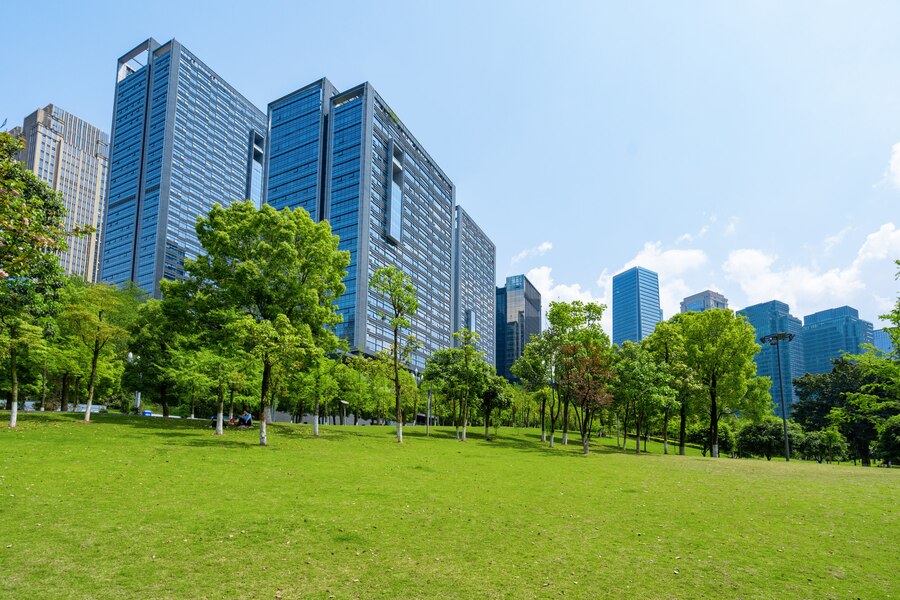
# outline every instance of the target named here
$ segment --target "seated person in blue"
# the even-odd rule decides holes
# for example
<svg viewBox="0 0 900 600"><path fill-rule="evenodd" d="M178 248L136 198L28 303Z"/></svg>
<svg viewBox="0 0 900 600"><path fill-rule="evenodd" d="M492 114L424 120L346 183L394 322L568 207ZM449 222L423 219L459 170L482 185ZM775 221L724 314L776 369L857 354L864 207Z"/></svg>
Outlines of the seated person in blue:
<svg viewBox="0 0 900 600"><path fill-rule="evenodd" d="M248 428L252 426L252 417L245 409L238 419L239 427L244 428Z"/></svg>

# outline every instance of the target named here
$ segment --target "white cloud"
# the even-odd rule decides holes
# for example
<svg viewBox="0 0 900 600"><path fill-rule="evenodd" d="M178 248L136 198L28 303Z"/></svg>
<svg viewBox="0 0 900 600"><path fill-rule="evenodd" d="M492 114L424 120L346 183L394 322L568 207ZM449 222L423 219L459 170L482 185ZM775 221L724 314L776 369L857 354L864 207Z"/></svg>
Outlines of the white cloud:
<svg viewBox="0 0 900 600"><path fill-rule="evenodd" d="M601 321L602 326L607 333L611 332L611 320L610 305L605 290L610 288L600 286L604 292L602 296L596 296L588 289L583 288L580 283L568 284L555 282L552 276L552 268L548 266L540 266L527 271L526 276L541 294L542 310L545 314L550 302L555 301L570 302L576 300L606 304L607 308ZM598 286L606 274L606 270L598 282ZM546 319L543 319L544 327L546 327Z"/></svg>
<svg viewBox="0 0 900 600"><path fill-rule="evenodd" d="M892 223L885 223L877 231L868 235L863 245L859 250L856 262L860 262L874 260L895 259L900 257L900 230Z"/></svg>
<svg viewBox="0 0 900 600"><path fill-rule="evenodd" d="M697 249L673 249L663 250L661 242L646 242L644 247L635 257L624 265L622 270L637 266L641 266L657 272L662 276L674 276L702 266L706 263L708 259L704 251Z"/></svg>
<svg viewBox="0 0 900 600"><path fill-rule="evenodd" d="M737 229L737 225L740 221L740 218L736 216L732 216L729 220L723 234L725 236L731 236L735 234Z"/></svg>
<svg viewBox="0 0 900 600"><path fill-rule="evenodd" d="M848 233L852 230L852 226L847 226L837 233L824 239L824 249L825 253L829 253L832 249L843 241Z"/></svg>
<svg viewBox="0 0 900 600"><path fill-rule="evenodd" d="M548 251L552 250L553 246L552 242L545 241L535 247L522 250L511 259L511 264L515 264L527 258L535 257L544 255Z"/></svg>
<svg viewBox="0 0 900 600"><path fill-rule="evenodd" d="M883 180L896 188L900 188L900 143L892 145L892 151L887 170L884 174Z"/></svg>

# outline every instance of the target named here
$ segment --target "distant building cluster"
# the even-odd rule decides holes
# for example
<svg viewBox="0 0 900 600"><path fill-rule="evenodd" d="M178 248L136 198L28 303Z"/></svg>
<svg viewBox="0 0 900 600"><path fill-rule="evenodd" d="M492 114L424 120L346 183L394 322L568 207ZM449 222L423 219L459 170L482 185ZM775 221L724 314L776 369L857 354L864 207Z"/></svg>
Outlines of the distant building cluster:
<svg viewBox="0 0 900 600"><path fill-rule="evenodd" d="M391 333L378 315L384 301L369 291L368 282L376 268L394 264L410 276L418 292L419 309L409 328L421 345L412 358L412 368L420 372L431 353L452 343L453 333L464 328L479 334L479 348L502 376L514 380L511 367L529 341L541 332L541 295L524 274L507 277L504 287L496 287L496 248L491 238L457 202L455 185L374 88L366 82L342 91L324 77L258 109L175 39L161 44L150 38L118 58L111 136L51 104L26 117L22 126L10 132L27 140L20 160L63 195L68 213L66 226L88 225L93 232L70 241L68 251L59 257L62 268L89 281L134 282L158 298L161 279L183 279L185 260L200 253L194 222L214 205L246 199L278 208L304 208L315 221L327 220L351 259L337 308L343 319L336 332L358 353L372 354L390 347ZM856 309L844 306L807 315L803 322L790 314L788 304L774 300L737 310L754 328L758 339L774 333L790 333L794 339L763 347L756 359L759 374L771 377L773 399L783 392L788 406L797 400L791 380L804 374L829 372L832 359L870 343L886 353L892 350L889 334L860 318ZM645 339L663 319L657 273L637 265L613 276L612 339L615 344ZM683 298L681 312L728 309L728 300L719 292L707 290Z"/></svg>

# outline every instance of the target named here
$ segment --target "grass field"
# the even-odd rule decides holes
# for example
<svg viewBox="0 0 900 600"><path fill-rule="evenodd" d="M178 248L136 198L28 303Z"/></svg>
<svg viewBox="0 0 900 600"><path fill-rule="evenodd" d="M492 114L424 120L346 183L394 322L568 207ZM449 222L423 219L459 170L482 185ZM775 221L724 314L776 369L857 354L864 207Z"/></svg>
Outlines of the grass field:
<svg viewBox="0 0 900 600"><path fill-rule="evenodd" d="M396 444L388 427L323 427L320 439L312 438L310 426L274 425L267 448L259 447L257 431L229 431L219 439L199 422L100 415L84 426L75 415L24 414L17 429L0 430L0 596L7 598L370 598L374 597L799 598L900 598L900 470L850 468L844 466L621 453L607 446L581 457L579 444L549 450L541 446L534 431L501 430L498 440L488 443L476 434L465 445L452 439L452 429L438 429L427 439L422 428L407 428L403 445Z"/></svg>

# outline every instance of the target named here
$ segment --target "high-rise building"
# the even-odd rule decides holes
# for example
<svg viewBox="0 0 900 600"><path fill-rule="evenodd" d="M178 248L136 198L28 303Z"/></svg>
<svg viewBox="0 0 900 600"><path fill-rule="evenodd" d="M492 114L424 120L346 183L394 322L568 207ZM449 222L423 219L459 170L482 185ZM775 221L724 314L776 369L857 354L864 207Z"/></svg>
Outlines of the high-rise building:
<svg viewBox="0 0 900 600"><path fill-rule="evenodd" d="M891 338L890 333L887 329L879 329L873 331L873 344L877 349L886 354L891 354L894 350L894 346Z"/></svg>
<svg viewBox="0 0 900 600"><path fill-rule="evenodd" d="M336 304L343 319L336 332L348 342L354 351L370 354L389 348L393 340L388 326L378 315L387 309L386 300L368 288L368 283L376 268L393 264L410 276L418 294L419 307L409 329L421 345L411 358L413 369L421 371L428 356L451 343L453 282L452 260L455 195L454 184L368 82L339 93L327 79L319 80L269 104L270 131L267 159L265 201L276 207L303 207L317 220L327 219L340 239L340 249L350 251L351 260L345 280L346 291Z"/></svg>
<svg viewBox="0 0 900 600"><path fill-rule="evenodd" d="M216 202L226 206L235 201L248 199L261 202L263 183L262 173L266 126L265 115L176 40L161 44L150 38L118 59L110 158L109 186L103 241L102 280L117 283L132 281L158 297L160 280L183 278L185 258L193 258L201 251L195 233L196 217L206 214Z"/></svg>
<svg viewBox="0 0 900 600"><path fill-rule="evenodd" d="M798 401L792 380L805 374L801 321L790 314L788 305L775 299L741 309L735 313L745 317L755 330L755 339L761 346L761 351L754 357L757 367L757 375L770 377L771 381L770 391L776 415L781 416L781 391L780 384L783 384L785 405L789 417L791 410L791 405ZM782 340L777 347L767 343L760 342L760 338L776 333L789 333L795 336L792 341ZM781 376L779 379L778 356L780 352Z"/></svg>
<svg viewBox="0 0 900 600"><path fill-rule="evenodd" d="M50 103L26 117L23 126L12 131L13 135L25 137L26 149L18 156L36 175L62 194L66 209L65 230L88 226L95 231L83 237L69 237L67 251L60 254L60 265L67 273L77 275L90 282L96 281L98 276L102 219L106 196L109 161L109 136L98 128Z"/></svg>
<svg viewBox="0 0 900 600"><path fill-rule="evenodd" d="M859 318L857 309L846 306L816 312L805 317L802 332L805 367L808 373L817 374L831 372L833 366L831 361L846 353L856 353L860 351L860 344L873 343L873 324Z"/></svg>
<svg viewBox="0 0 900 600"><path fill-rule="evenodd" d="M495 364L495 270L496 252L495 245L464 209L457 204L454 228L453 274L453 328L454 332L464 328L477 333L479 337L478 348L485 354L485 358L489 364Z"/></svg>
<svg viewBox="0 0 900 600"><path fill-rule="evenodd" d="M721 294L711 290L707 290L684 298L680 305L680 313L691 312L700 312L716 308L728 308L728 300Z"/></svg>
<svg viewBox="0 0 900 600"><path fill-rule="evenodd" d="M518 380L511 372L512 365L522 354L525 346L532 337L541 333L541 295L525 275L514 275L506 278L505 286L496 288L496 329L495 344L496 366L497 373L511 381Z"/></svg>
<svg viewBox="0 0 900 600"><path fill-rule="evenodd" d="M662 320L662 313L660 302L658 274L645 268L637 266L613 276L612 319L613 323L613 343L620 345L626 341L639 341L650 335L655 329L656 324Z"/></svg>

